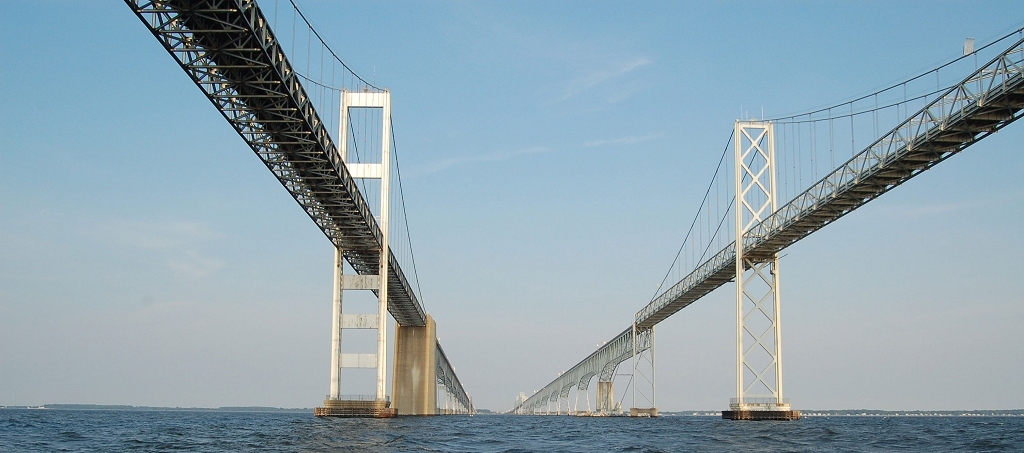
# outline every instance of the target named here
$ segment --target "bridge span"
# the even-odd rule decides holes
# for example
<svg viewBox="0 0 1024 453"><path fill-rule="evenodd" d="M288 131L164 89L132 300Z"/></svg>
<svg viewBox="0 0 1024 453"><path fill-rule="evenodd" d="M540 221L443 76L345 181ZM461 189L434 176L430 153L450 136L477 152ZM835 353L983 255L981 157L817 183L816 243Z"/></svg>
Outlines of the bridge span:
<svg viewBox="0 0 1024 453"><path fill-rule="evenodd" d="M419 298L417 280L407 272L413 266L391 125L391 93L368 82L350 70L321 39L293 2L291 8L293 22L306 23L305 37L319 40L320 75L329 63L330 79L316 80L311 73L299 73L255 0L124 0L155 37L316 224L335 248L335 261L330 393L316 415L357 416L427 415L442 413L472 413L473 405L437 339L434 323ZM373 395L344 395L341 371L360 368L376 369L376 388ZM377 329L377 347L370 353L342 352L342 332L352 329ZM377 313L351 314L342 311L342 293L357 290L371 291L378 299ZM397 322L393 378L394 406L387 393L387 315ZM344 275L346 263L356 275ZM445 407L438 405L439 392Z"/></svg>
<svg viewBox="0 0 1024 453"><path fill-rule="evenodd" d="M655 416L654 330L657 324L729 282L736 282L737 360L736 393L723 417L737 419L787 419L800 418L783 394L778 256L788 247L1019 119L1024 108L1024 40L1018 30L975 51L969 39L962 57L926 73L853 101L803 114L765 120L736 121L728 145L708 191L722 189L729 206L712 207L707 194L694 223L708 226L708 233L698 240L689 235L684 242L697 256L688 262L678 256L670 272L680 271L680 277L636 313L629 327L529 397L522 393L510 413L523 414L559 414L580 413L568 400L572 388L585 392L594 376L598 376L597 410L585 414L608 415L622 412L613 399L611 383L621 362L633 359L630 382L633 404L630 415ZM784 173L800 154L785 152L820 148L834 153L839 127L847 125L852 156L780 205L777 199L786 193L782 185L797 176ZM983 51L994 56L949 87L932 87L909 96L907 86L952 68ZM896 116L895 125L885 133L878 132L881 115ZM870 136L867 147L855 148L856 139L865 137L864 128ZM855 118L870 119L871 127L856 129ZM894 98L892 102L879 101L880 96Z"/></svg>
<svg viewBox="0 0 1024 453"><path fill-rule="evenodd" d="M779 254L786 248L1019 119L1024 108L1024 29L977 49L965 45L964 57L865 97L823 109L780 118L751 118L737 121L693 225L658 292L616 336L534 394L520 396L511 412L521 414L570 413L568 394L586 390L597 375L597 415L620 412L611 386L620 364L631 359L632 416L656 416L655 325L729 282L736 282L736 393L723 417L738 419L798 419L783 391ZM291 1L291 52L254 0L125 0L142 22L327 237L335 251L329 393L317 416L383 416L473 412L473 404L437 338L436 324L423 305L408 233L391 114L391 92L365 80L347 68ZM375 389L372 395L345 395L344 371L355 369L375 370ZM342 352L345 331L376 330L376 346L372 352ZM344 294L353 291L371 292L378 301L375 313L349 313L343 309ZM827 171L819 175L812 155L811 186L803 186L802 148L832 154ZM939 71L958 70L982 53L987 61L959 74L953 85L938 86ZM294 51L298 23L307 41L304 65L294 63L303 53ZM388 366L388 315L395 320L394 363ZM851 145L848 157L835 162L836 138ZM935 72L936 87L907 90ZM387 395L389 367L392 371L392 395ZM725 196L711 203L712 189Z"/></svg>

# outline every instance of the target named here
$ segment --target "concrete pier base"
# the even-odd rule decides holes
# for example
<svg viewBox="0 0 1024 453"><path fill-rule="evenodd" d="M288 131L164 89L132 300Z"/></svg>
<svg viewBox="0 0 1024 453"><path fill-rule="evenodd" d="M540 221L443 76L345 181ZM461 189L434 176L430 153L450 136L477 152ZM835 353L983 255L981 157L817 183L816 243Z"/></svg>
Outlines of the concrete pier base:
<svg viewBox="0 0 1024 453"><path fill-rule="evenodd" d="M658 417L658 408L630 408L629 415L631 417L647 417L654 418Z"/></svg>
<svg viewBox="0 0 1024 453"><path fill-rule="evenodd" d="M732 420L799 420L801 417L801 411L792 410L788 399L772 397L747 397L742 400L738 399L732 399L729 406L729 410L722 412L722 418Z"/></svg>
<svg viewBox="0 0 1024 453"><path fill-rule="evenodd" d="M437 359L436 324L428 313L425 326L417 327L397 326L394 358L393 393L394 406L398 415L437 415Z"/></svg>
<svg viewBox="0 0 1024 453"><path fill-rule="evenodd" d="M600 382L599 380L597 390L597 412L607 414L612 413L615 409L613 387L612 382Z"/></svg>
<svg viewBox="0 0 1024 453"><path fill-rule="evenodd" d="M802 412L793 410L730 410L722 412L722 418L732 420L800 420Z"/></svg>
<svg viewBox="0 0 1024 453"><path fill-rule="evenodd" d="M360 418L391 418L396 416L396 411L387 400L333 400L329 399L324 401L324 407L318 407L314 409L314 415L318 417L337 417Z"/></svg>

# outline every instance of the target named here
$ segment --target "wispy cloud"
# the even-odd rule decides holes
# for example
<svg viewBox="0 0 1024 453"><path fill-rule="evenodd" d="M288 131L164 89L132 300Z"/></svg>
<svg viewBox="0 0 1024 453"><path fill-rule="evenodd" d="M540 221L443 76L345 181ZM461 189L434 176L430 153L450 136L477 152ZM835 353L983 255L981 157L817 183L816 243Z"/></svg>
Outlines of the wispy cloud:
<svg viewBox="0 0 1024 453"><path fill-rule="evenodd" d="M161 249L181 247L216 238L220 236L199 222L175 221L135 221L113 220L102 225L101 230L106 234L112 235L112 241L128 246L147 249Z"/></svg>
<svg viewBox="0 0 1024 453"><path fill-rule="evenodd" d="M590 89L609 81L623 76L639 68L654 63L650 59L643 57L624 63L612 68L594 72L581 79L576 80L570 83L560 100L565 101Z"/></svg>
<svg viewBox="0 0 1024 453"><path fill-rule="evenodd" d="M133 249L146 250L146 254L156 254L171 270L189 277L207 277L225 266L225 262L205 256L202 252L209 241L218 239L223 236L199 222L173 220L169 221L146 221L111 219L88 228L89 234L99 241L106 244L116 244Z"/></svg>
<svg viewBox="0 0 1024 453"><path fill-rule="evenodd" d="M502 150L492 152L487 154L463 156L445 159L428 164L420 170L424 173L432 173L444 170L453 167L478 163L494 162L503 161L526 155L545 153L552 151L547 147L529 147L510 151Z"/></svg>
<svg viewBox="0 0 1024 453"><path fill-rule="evenodd" d="M608 104L615 104L628 99L637 93L642 91L639 86L633 86L631 87L621 87L615 90L608 93Z"/></svg>
<svg viewBox="0 0 1024 453"><path fill-rule="evenodd" d="M650 134L643 136L632 136L613 139L587 141L582 145L585 147L592 147L610 145L625 145L641 143L660 137L663 134Z"/></svg>
<svg viewBox="0 0 1024 453"><path fill-rule="evenodd" d="M177 272L194 277L205 277L224 267L224 262L205 257L194 251L190 250L185 250L182 256L166 261L168 265Z"/></svg>
<svg viewBox="0 0 1024 453"><path fill-rule="evenodd" d="M977 207L985 203L969 202L961 202L957 203L943 203L916 205L900 211L906 217L923 217L941 215L947 215Z"/></svg>

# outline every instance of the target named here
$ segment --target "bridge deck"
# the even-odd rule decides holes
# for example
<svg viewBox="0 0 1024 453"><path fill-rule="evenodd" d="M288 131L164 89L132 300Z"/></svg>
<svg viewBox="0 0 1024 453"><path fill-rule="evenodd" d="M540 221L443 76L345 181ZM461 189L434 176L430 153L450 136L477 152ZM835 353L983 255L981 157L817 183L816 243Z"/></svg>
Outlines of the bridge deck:
<svg viewBox="0 0 1024 453"><path fill-rule="evenodd" d="M253 0L195 0L159 1L125 0L138 16L278 179L332 243L344 250L345 257L359 274L378 274L382 233L370 209L340 157L335 145L263 15ZM424 326L425 313L392 252L388 250L388 309L398 323L405 326Z"/></svg>
<svg viewBox="0 0 1024 453"><path fill-rule="evenodd" d="M437 383L444 385L457 401L465 407L470 413L474 412L472 401L458 378L439 341L436 346L437 366Z"/></svg>
<svg viewBox="0 0 1024 453"><path fill-rule="evenodd" d="M824 178L783 206L750 231L744 242L744 256L767 261L783 249L842 217L1020 118L1024 109L1024 40L1021 40L921 110L876 141ZM637 331L646 330L735 278L736 246L733 242L699 265L688 275L657 297L634 316ZM616 365L632 356L634 350L622 343L633 338L632 330L627 329L518 406L513 411L539 407L552 398L567 393L572 384L585 389L586 383L602 365Z"/></svg>
<svg viewBox="0 0 1024 453"><path fill-rule="evenodd" d="M895 128L863 151L778 210L751 230L744 244L744 256L766 260L787 247L860 207L1020 118L1024 104L1024 77L1019 66L1010 65L1003 80L983 93L971 94L960 91L962 86L976 81L973 75L934 103ZM735 243L731 243L637 313L635 320L638 328L649 328L719 287L735 278ZM934 113L950 107L956 107L943 114ZM1011 50L1021 47L1019 41Z"/></svg>

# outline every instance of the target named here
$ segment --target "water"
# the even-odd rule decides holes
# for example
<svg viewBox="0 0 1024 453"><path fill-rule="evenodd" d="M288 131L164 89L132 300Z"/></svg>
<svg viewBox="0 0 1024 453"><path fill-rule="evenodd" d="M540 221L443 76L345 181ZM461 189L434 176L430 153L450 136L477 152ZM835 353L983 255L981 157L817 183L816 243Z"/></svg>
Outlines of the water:
<svg viewBox="0 0 1024 453"><path fill-rule="evenodd" d="M633 452L742 451L1024 451L1024 417L810 417L796 422L734 422L711 417L664 417L653 419L556 417L552 416L457 416L384 419L319 419L300 413L159 412L45 410L0 410L0 452L96 452L141 451L241 452L248 451L289 452L377 452L410 451L443 452Z"/></svg>

